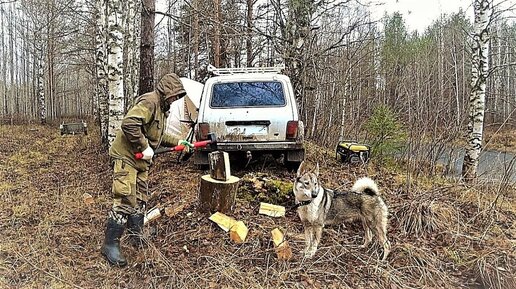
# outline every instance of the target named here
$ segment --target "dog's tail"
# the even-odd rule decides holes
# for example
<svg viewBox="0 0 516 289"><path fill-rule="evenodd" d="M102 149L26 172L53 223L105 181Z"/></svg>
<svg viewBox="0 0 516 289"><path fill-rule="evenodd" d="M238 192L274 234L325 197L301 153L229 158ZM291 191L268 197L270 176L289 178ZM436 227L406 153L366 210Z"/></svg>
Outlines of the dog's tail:
<svg viewBox="0 0 516 289"><path fill-rule="evenodd" d="M352 188L353 192L366 194L372 196L379 196L379 190L377 184L371 179L367 177L365 177L358 179L354 184Z"/></svg>

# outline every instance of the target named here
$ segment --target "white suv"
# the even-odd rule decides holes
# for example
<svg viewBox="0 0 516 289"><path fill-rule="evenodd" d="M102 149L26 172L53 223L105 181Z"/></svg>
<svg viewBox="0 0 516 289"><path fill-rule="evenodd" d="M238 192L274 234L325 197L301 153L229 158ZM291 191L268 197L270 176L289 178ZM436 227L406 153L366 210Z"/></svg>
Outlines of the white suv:
<svg viewBox="0 0 516 289"><path fill-rule="evenodd" d="M285 166L295 170L304 159L305 151L303 143L303 124L298 117L298 109L290 80L287 76L280 74L281 68L223 68L219 69L211 67L211 72L216 75L208 79L204 87L199 107L198 122L196 129L196 140L206 140L209 133L214 133L217 139L216 146L202 149L194 155L194 164L208 165L208 152L216 149L228 152L233 159L240 157L249 160L263 154L270 154L279 159L283 159Z"/></svg>

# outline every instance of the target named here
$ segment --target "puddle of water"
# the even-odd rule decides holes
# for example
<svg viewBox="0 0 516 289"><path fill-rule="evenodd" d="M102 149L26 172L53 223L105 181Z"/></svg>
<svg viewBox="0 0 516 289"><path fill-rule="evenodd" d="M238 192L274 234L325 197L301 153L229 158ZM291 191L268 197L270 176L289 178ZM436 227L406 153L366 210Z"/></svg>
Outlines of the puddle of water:
<svg viewBox="0 0 516 289"><path fill-rule="evenodd" d="M483 151L480 155L477 172L478 178L489 180L501 180L505 174L509 174L509 180L512 182L516 182L516 165L514 160L516 156L510 153L494 151ZM451 171L451 175L458 178L461 174L463 161L465 153L465 149L447 149L438 160L438 162L444 165L449 164Z"/></svg>

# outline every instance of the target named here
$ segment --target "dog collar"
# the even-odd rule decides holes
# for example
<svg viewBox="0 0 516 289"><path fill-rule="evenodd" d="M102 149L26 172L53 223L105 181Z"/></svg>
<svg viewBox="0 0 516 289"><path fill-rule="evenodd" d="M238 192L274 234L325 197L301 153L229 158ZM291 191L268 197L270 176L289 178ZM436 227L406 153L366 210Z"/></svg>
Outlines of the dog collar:
<svg viewBox="0 0 516 289"><path fill-rule="evenodd" d="M303 201L298 203L294 205L293 209L296 209L302 206L305 206L310 204L311 203L311 199L310 201Z"/></svg>

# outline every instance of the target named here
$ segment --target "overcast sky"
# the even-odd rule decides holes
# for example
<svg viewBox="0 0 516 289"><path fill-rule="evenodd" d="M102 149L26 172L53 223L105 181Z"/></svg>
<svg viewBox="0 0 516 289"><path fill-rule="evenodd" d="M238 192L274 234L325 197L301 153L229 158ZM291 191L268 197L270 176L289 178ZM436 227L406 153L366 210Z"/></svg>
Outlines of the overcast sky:
<svg viewBox="0 0 516 289"><path fill-rule="evenodd" d="M375 19L381 18L385 13L391 14L397 11L401 13L409 30L417 30L423 33L425 28L431 25L432 21L437 20L442 13L449 14L458 12L461 7L465 11L467 16L473 19L473 15L472 0L370 0L371 6L371 10Z"/></svg>

